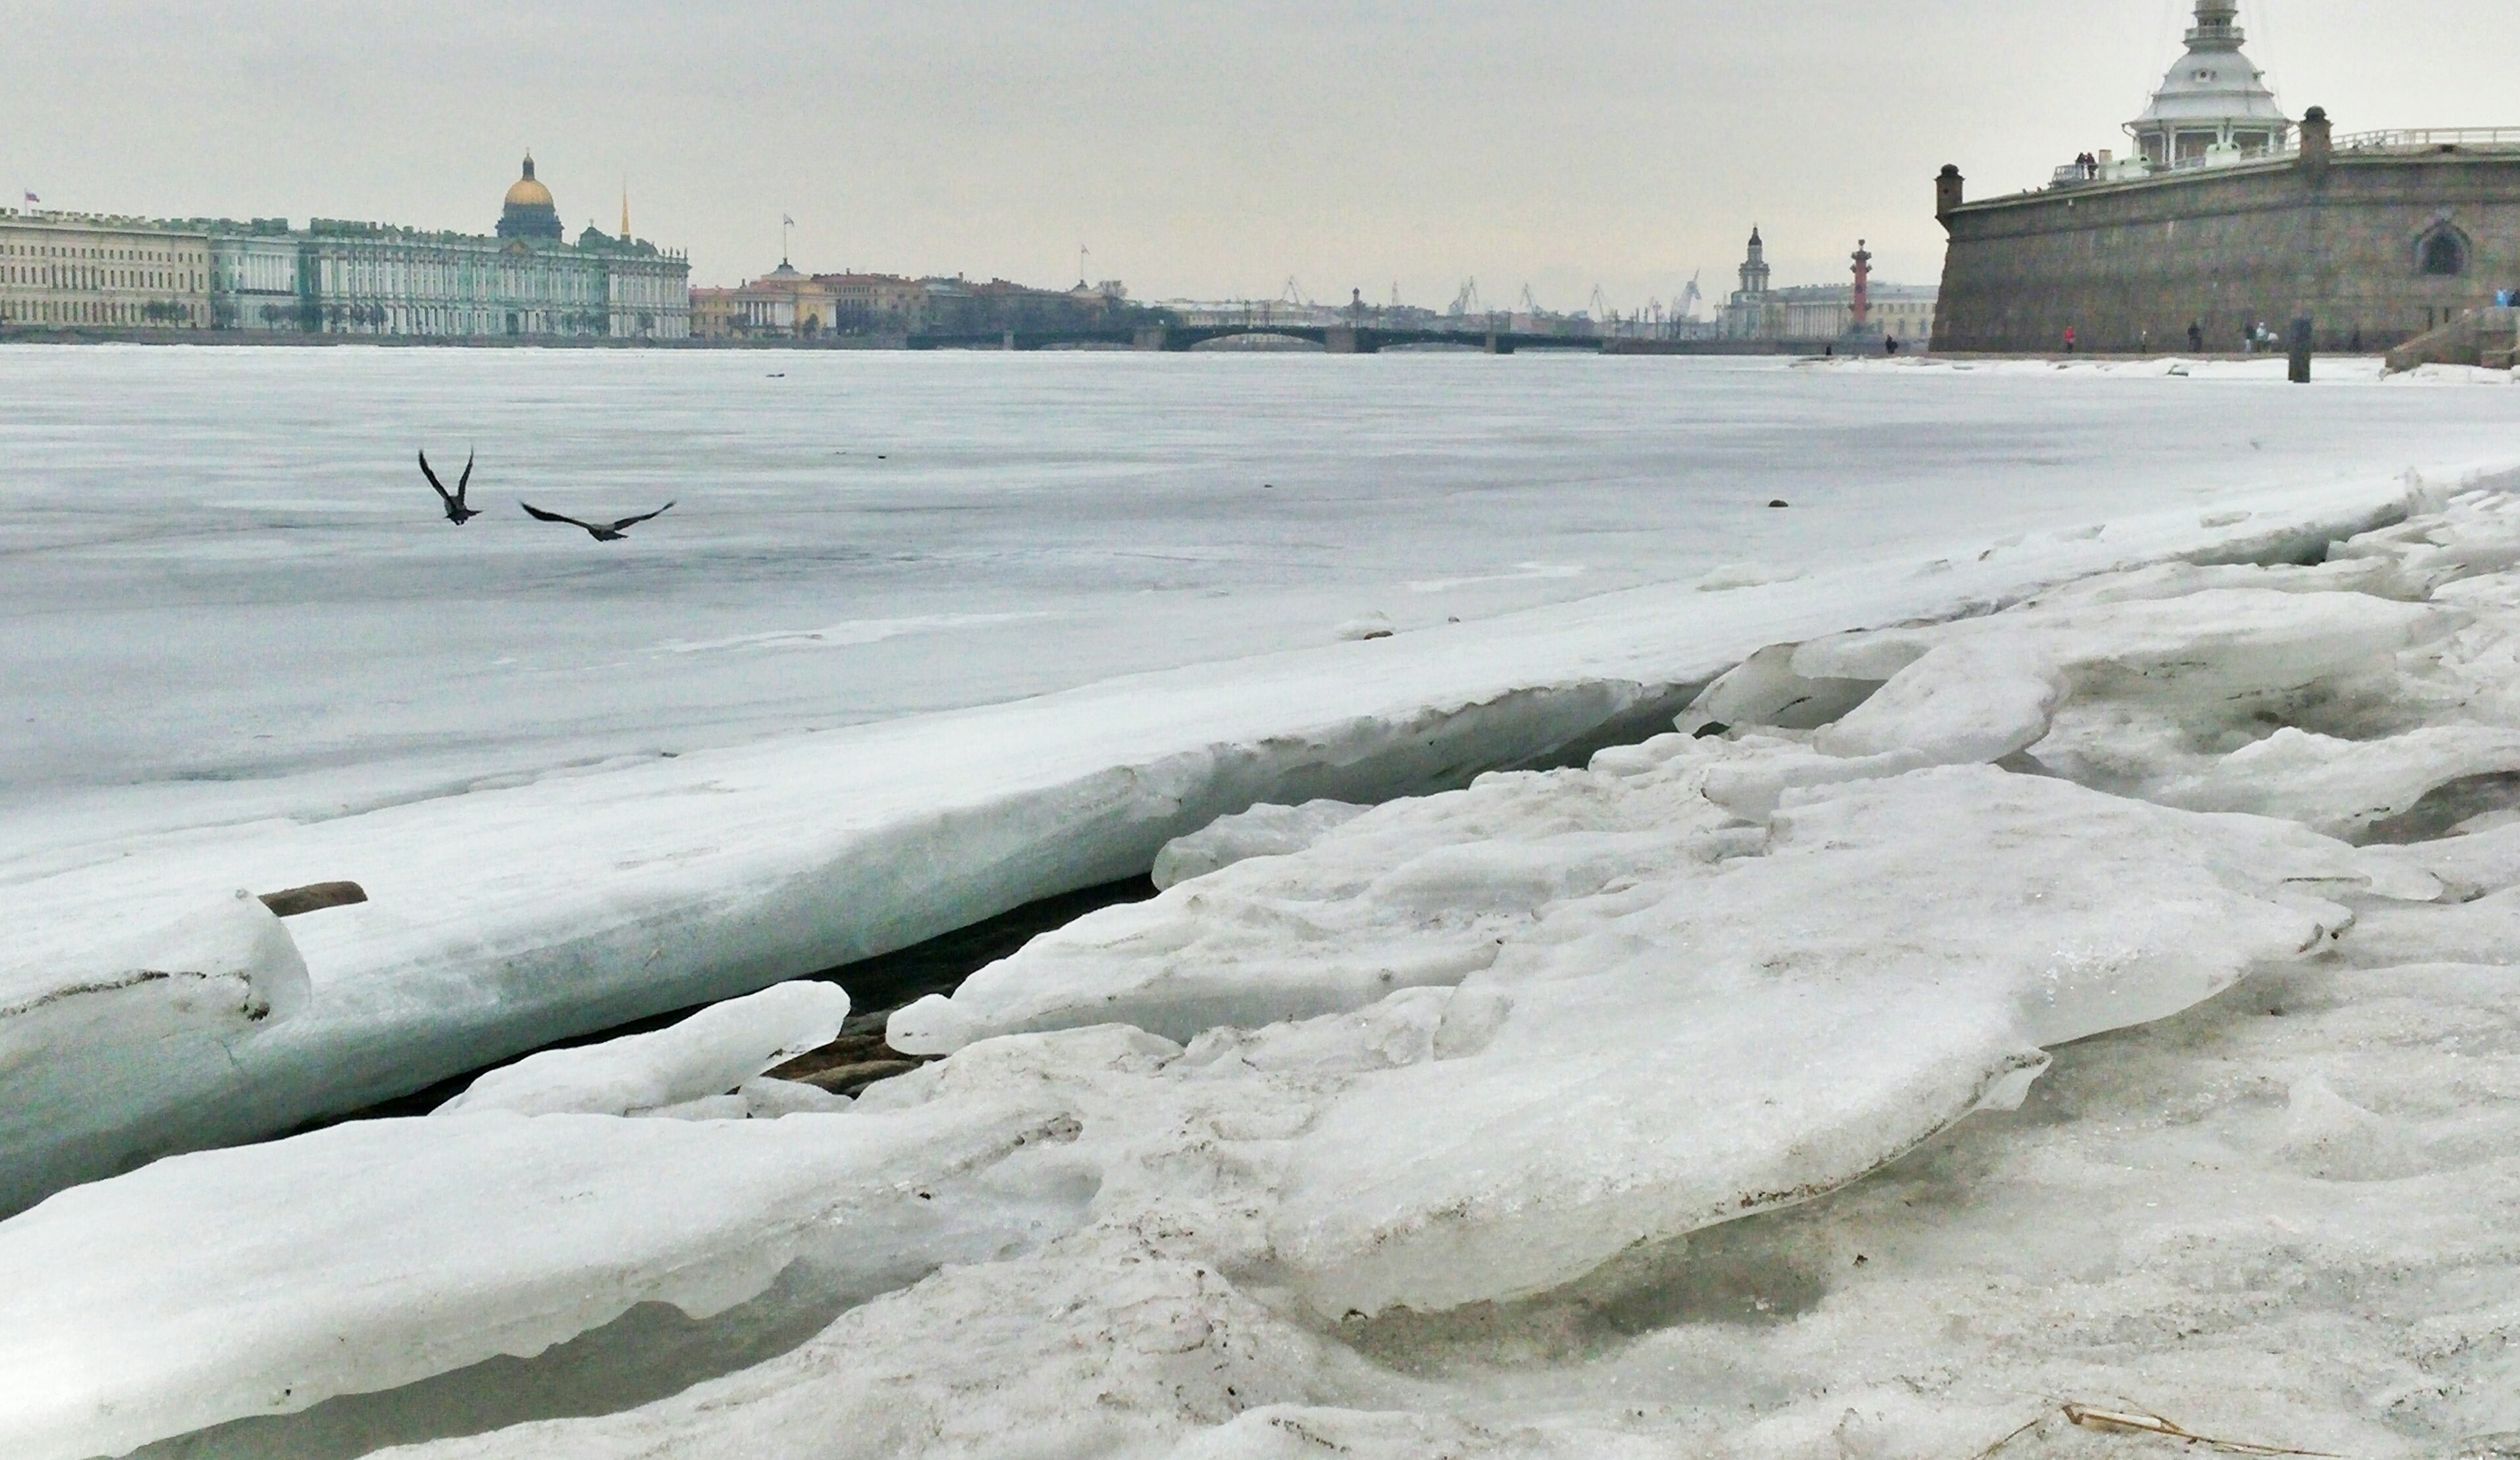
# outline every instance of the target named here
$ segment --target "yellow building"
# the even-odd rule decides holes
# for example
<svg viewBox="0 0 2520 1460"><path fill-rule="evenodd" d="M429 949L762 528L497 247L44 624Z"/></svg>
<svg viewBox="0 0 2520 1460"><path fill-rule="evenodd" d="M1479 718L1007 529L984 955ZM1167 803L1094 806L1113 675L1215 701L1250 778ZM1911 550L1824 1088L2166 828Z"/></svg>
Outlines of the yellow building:
<svg viewBox="0 0 2520 1460"><path fill-rule="evenodd" d="M895 276L860 274L804 275L785 259L776 270L735 288L692 288L691 293L691 333L698 338L814 338L836 334L907 334L920 324L929 300L929 288L921 282Z"/></svg>
<svg viewBox="0 0 2520 1460"><path fill-rule="evenodd" d="M51 329L207 329L210 325L211 259L208 235L163 231L137 222L73 214L0 210L0 327Z"/></svg>
<svg viewBox="0 0 2520 1460"><path fill-rule="evenodd" d="M915 329L925 311L928 290L921 282L897 276L847 273L817 275L813 281L828 292L833 314L832 328L845 332L906 333Z"/></svg>

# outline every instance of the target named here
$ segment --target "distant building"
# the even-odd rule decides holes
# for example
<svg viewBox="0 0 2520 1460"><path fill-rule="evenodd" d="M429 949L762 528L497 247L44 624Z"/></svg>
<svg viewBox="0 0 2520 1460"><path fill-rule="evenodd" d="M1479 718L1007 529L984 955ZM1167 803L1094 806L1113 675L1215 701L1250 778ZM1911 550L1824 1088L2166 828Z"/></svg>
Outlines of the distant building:
<svg viewBox="0 0 2520 1460"><path fill-rule="evenodd" d="M2294 318L2311 318L2320 349L2391 347L2520 286L2520 129L2387 132L2337 137L2322 108L2290 121L2244 52L2234 0L2198 0L2185 50L2141 116L2127 125L2136 154L2124 159L2085 153L2039 191L1968 201L1960 169L1947 165L1936 184L1936 211L1950 238L1935 338L1937 349L2019 352L2056 350L2069 329L2083 350L2186 350L2193 336L2207 350L2237 351L2258 324L2284 333Z"/></svg>
<svg viewBox="0 0 2520 1460"><path fill-rule="evenodd" d="M1722 315L1722 337L1734 340L1826 344L1846 336L1853 323L1854 288L1852 284L1773 288L1771 266L1766 262L1761 233L1755 226L1739 272L1740 288L1729 297ZM1939 290L1933 287L1873 283L1868 286L1871 324L1882 335L1922 345L1931 333Z"/></svg>
<svg viewBox="0 0 2520 1460"><path fill-rule="evenodd" d="M694 338L720 339L735 337L744 332L740 327L747 302L739 298L742 291L737 288L713 287L693 287L688 291L690 327Z"/></svg>
<svg viewBox="0 0 2520 1460"><path fill-rule="evenodd" d="M938 336L980 336L1003 333L1120 331L1156 319L1154 312L1128 302L1126 288L1116 280L1060 290L1041 289L999 279L976 283L961 279L932 278L921 281L926 295L922 332Z"/></svg>
<svg viewBox="0 0 2520 1460"><path fill-rule="evenodd" d="M44 283L0 284L0 323L53 328L181 328L436 339L678 339L690 334L688 264L684 257L629 236L626 202L620 238L588 226L574 244L564 241L550 193L526 157L519 180L508 191L494 237L319 219L296 231L284 219L154 222L0 213L12 274Z"/></svg>
<svg viewBox="0 0 2520 1460"><path fill-rule="evenodd" d="M693 288L694 334L709 338L816 338L828 335L907 335L922 327L930 294L927 284L898 276L853 273L806 275L784 258L778 269L736 288Z"/></svg>
<svg viewBox="0 0 2520 1460"><path fill-rule="evenodd" d="M302 250L285 219L255 219L242 233L223 232L212 237L213 281L212 291L213 323L217 329L285 332L297 331L304 322L307 291L301 287L300 264Z"/></svg>
<svg viewBox="0 0 2520 1460"><path fill-rule="evenodd" d="M297 248L298 316L291 327L307 332L472 339L675 339L689 336L688 261L629 236L626 205L621 238L609 237L590 223L574 244L565 242L551 195L528 156L505 198L493 237L318 219L289 239ZM217 246L245 272L258 254L268 277L279 267L266 231L217 236ZM265 301L240 295L232 329L267 329Z"/></svg>
<svg viewBox="0 0 2520 1460"><path fill-rule="evenodd" d="M979 284L959 278L916 278L862 273L805 274L784 258L777 269L736 288L691 289L693 332L697 337L810 340L834 335L955 341L1014 334L1126 331L1156 317L1152 311L1128 303L1126 288L1115 280L1063 290L1038 289L999 279Z"/></svg>
<svg viewBox="0 0 2520 1460"><path fill-rule="evenodd" d="M843 333L907 334L917 328L923 317L927 298L927 288L917 280L878 274L843 273L817 275L813 281L827 291L832 308L832 329Z"/></svg>
<svg viewBox="0 0 2520 1460"><path fill-rule="evenodd" d="M211 327L213 275L210 239L205 233L173 231L136 220L0 210L0 327L111 330L206 330Z"/></svg>
<svg viewBox="0 0 2520 1460"><path fill-rule="evenodd" d="M831 332L835 311L830 290L784 259L776 270L736 288L692 289L694 334L705 338L813 338Z"/></svg>
<svg viewBox="0 0 2520 1460"><path fill-rule="evenodd" d="M1722 315L1722 332L1725 338L1744 340L1781 337L1782 322L1780 315L1771 322L1772 270L1764 258L1765 244L1759 229L1755 224L1748 242L1746 257L1738 272L1739 287L1728 299Z"/></svg>

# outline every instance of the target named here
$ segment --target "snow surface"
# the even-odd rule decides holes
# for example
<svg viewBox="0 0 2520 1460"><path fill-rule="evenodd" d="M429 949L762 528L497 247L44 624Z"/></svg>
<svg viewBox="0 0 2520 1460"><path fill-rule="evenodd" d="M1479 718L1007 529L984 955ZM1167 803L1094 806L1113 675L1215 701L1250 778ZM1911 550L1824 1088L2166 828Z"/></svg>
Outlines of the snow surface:
<svg viewBox="0 0 2520 1460"><path fill-rule="evenodd" d="M64 1191L0 1224L0 1450L30 1455L356 1453L402 1442L411 1456L1426 1454L1972 1455L2025 1424L2062 1453L2128 1443L2064 1426L2060 1398L2155 1407L2203 1434L2342 1453L2417 1456L2516 1428L2520 1053L2508 965L2519 961L2520 503L2401 478L2373 420L2499 422L2500 392L2353 383L2293 395L2239 378L1762 368L1630 376L1603 363L1514 383L1693 382L1735 415L1972 393L1989 433L2012 411L2163 416L2114 466L2262 410L2317 435L2370 412L2326 484L2208 489L2146 480L1860 542L1792 582L1699 592L1710 563L1673 553L1653 586L1443 624L1350 600L1307 646L813 734L744 740L798 686L770 672L685 753L418 795L406 759L194 790L29 783L0 903L15 937L6 987L51 995L151 963L232 973L161 1041L90 1020L47 1040L119 1079L0 1111L22 1198L160 1150L253 1135L579 1028L753 989L1040 894L1146 867L1166 843L1259 802L1390 802L1219 868L1075 924L890 1021L896 1044L951 1053L833 1109L746 1078L846 1012L831 994L778 992L482 1081L479 1106L180 1156ZM348 874L373 897L228 943L196 925L111 956L99 932L247 905L248 891ZM1469 773L1546 758L1657 715L1680 728L1567 770ZM2311 569L2237 564L2408 510ZM251 1017L255 978L283 984L301 950L305 997ZM319 815L299 800L319 784L395 793ZM576 730L521 731L536 753L603 730L600 695ZM1393 615L1394 639L1334 642L1361 607ZM1554 597L1569 581L1499 564L1483 576ZM1357 379L1470 383L1460 363ZM1092 381L1170 379L1135 363L1077 367Z"/></svg>
<svg viewBox="0 0 2520 1460"><path fill-rule="evenodd" d="M31 1456L87 1454L200 1430L201 1453L290 1453L293 1438L357 1434L410 1456L1284 1455L1330 1443L1374 1456L1721 1453L1764 1457L1973 1454L2027 1425L2041 1452L2106 1453L2128 1442L2066 1425L2061 1400L2158 1410L2202 1435L2350 1455L2427 1456L2519 1425L2520 1220L2519 782L2475 730L2500 729L2520 628L2520 570L2472 568L2520 544L2520 498L2478 490L2355 547L2392 571L2149 568L2081 581L1978 619L1781 643L1761 673L1887 672L1855 757L1821 746L1828 731L1754 725L1600 751L1587 769L1488 774L1467 788L1394 803L1058 931L892 1024L954 1051L832 1113L741 1122L459 1112L168 1159L0 1221L0 1275L23 1319L0 1336L0 1439ZM742 1333L767 1305L822 1323L788 1348L710 1374L674 1369L642 1302ZM1751 818L1704 794L1720 774L1908 756L1945 761L1862 779L1787 784ZM2208 761L2286 786L2284 817L2187 810L2124 788L2182 785ZM2045 715L2045 736L1986 735L1961 764L1965 666L1984 666L1994 720ZM2349 749L2306 782L2247 752L2312 727ZM484 1422L482 1396L514 1374L544 1377L539 1403ZM605 1355L600 1405L554 1392L587 1345ZM645 1035L571 1055L584 1068L658 1063ZM771 1026L759 995L684 1037Z"/></svg>
<svg viewBox="0 0 2520 1460"><path fill-rule="evenodd" d="M2509 456L2500 391L1801 371L1771 362L1197 359L792 356L774 382L754 355L10 349L5 610L29 631L0 637L10 837L0 879L13 968L76 965L104 927L160 919L234 892L356 877L373 901L294 921L315 993L303 1014L217 1046L95 1039L128 1080L0 1107L0 1210L163 1152L263 1136L549 1042L899 948L1047 895L1143 872L1166 842L1259 802L1380 801L1648 733L1717 673L1767 643L1993 607L2038 586L2133 561L2301 552ZM496 514L458 531L425 509L405 449L462 438L485 451L476 492L685 497L673 519L604 550ZM1696 581L1747 551L1797 580L1709 594ZM1345 643L1334 631L1366 611L1389 617L1395 638Z"/></svg>

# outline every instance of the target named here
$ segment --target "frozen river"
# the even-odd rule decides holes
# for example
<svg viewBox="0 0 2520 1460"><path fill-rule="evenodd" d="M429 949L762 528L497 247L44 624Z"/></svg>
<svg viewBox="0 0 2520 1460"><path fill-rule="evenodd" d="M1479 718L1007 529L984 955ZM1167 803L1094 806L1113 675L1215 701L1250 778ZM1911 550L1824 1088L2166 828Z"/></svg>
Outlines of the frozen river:
<svg viewBox="0 0 2520 1460"><path fill-rule="evenodd" d="M2235 1453L2505 1457L2520 1423L2520 497L2508 379L2466 372L2295 391L2248 366L1816 366L1596 361L22 354L36 419L13 412L11 686L40 763L0 818L0 1452L28 1460L393 1454L421 1460L996 1457L1666 1457L2141 1456L2157 1434ZM954 990L905 1004L850 960L1150 865L1201 875L1045 933ZM401 454L461 419L489 448L500 510L461 531L433 522ZM513 515L517 488L562 509L686 505L609 549ZM321 1122L538 1047L421 1118ZM284 922L251 894L339 878L369 896ZM560 1048L551 1041L706 1002L673 1027Z"/></svg>
<svg viewBox="0 0 2520 1460"><path fill-rule="evenodd" d="M2266 365L2251 379L2098 378L2043 373L1790 369L1781 362L1525 356L1207 356L16 348L0 363L0 807L81 789L249 782L437 784L1006 701L1131 673L1330 642L1340 623L1378 611L1404 631L1702 575L1745 561L1780 572L1973 553L2007 536L2513 455L2520 394L2486 388L2282 387ZM679 505L615 546L525 519L516 500L590 517ZM451 528L412 464L425 446L449 481L474 448L476 521Z"/></svg>
<svg viewBox="0 0 2520 1460"><path fill-rule="evenodd" d="M2424 1413L2379 1420L2370 1376L2416 1372L2405 1336L2478 1354L2509 1325L2511 1162L2509 988L2520 836L2500 796L2519 763L2519 389L2475 371L2388 382L2349 362L2307 390L2255 364L1853 364L1543 357L1198 357L9 348L0 373L0 1288L19 1296L0 1355L0 1451L72 1459L206 1430L197 1453L313 1453L304 1436L377 1420L440 1456L725 1454L732 1434L845 1436L855 1454L989 1453L1025 1432L1045 1454L1153 1453L1193 1431L1259 1433L1297 1404L1347 1406L1368 1426L1592 1414L1642 1438L1512 1453L1970 1454L2020 1429L2022 1397L2135 1394L2201 1427L2336 1454L2430 1454L2520 1421L2507 1372L2404 1383ZM888 1011L849 966L1047 896L1136 875L1203 827L1264 855L1053 932L941 997ZM836 1099L749 1078L832 1040L853 1014L937 1064ZM289 1132L569 1038L705 1003L683 1027L511 1067L449 1113ZM1629 1292L1650 1333L1483 1378L1473 1352L1558 1354ZM423 444L451 475L476 447L479 520L448 526L410 460ZM515 500L596 518L679 504L611 546L523 517ZM1274 804L1377 802L1291 852ZM252 895L336 880L367 898L282 922ZM1366 1454L1481 1453L1424 1427ZM453 1439L497 1413L589 1427ZM1736 1282L1760 1322L1689 1318ZM225 1440L270 1419L267 1452Z"/></svg>

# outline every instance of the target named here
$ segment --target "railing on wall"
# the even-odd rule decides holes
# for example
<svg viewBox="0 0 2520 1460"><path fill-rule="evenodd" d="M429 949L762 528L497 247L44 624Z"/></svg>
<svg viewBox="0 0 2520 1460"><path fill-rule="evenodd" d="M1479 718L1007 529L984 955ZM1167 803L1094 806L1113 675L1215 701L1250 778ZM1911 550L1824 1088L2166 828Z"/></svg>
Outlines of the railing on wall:
<svg viewBox="0 0 2520 1460"><path fill-rule="evenodd" d="M2298 154L2297 142L2288 142L2281 145L2239 152L2236 155L2219 156L2210 153L2177 159L2166 166L2152 165L2152 172L2182 172L2277 159Z"/></svg>
<svg viewBox="0 0 2520 1460"><path fill-rule="evenodd" d="M2050 187L2066 189L2191 172L2210 168L2287 159L2300 155L2297 135L2281 145L2230 155L2198 155L2160 164L2132 158L2101 165L2095 172L2073 162L2054 169ZM2335 138L2331 147L2338 153L2413 153L2462 150L2520 150L2520 127L2396 129L2351 134Z"/></svg>
<svg viewBox="0 0 2520 1460"><path fill-rule="evenodd" d="M2520 148L2520 128L2493 128L2408 129L2364 132L2337 138L2333 144L2336 151L2402 151L2468 147Z"/></svg>

